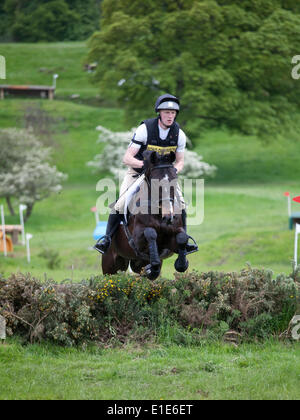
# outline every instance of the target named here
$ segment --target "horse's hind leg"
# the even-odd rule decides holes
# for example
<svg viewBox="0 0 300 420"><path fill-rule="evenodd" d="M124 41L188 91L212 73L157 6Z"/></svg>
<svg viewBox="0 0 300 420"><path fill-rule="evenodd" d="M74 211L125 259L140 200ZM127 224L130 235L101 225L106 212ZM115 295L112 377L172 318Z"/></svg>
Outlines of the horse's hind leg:
<svg viewBox="0 0 300 420"><path fill-rule="evenodd" d="M176 235L176 241L178 245L178 257L175 262L174 265L175 269L179 272L183 272L187 270L189 263L187 259L186 258L186 245L188 241L188 237L185 232L181 232Z"/></svg>
<svg viewBox="0 0 300 420"><path fill-rule="evenodd" d="M129 260L117 255L110 249L106 253L102 255L102 270L103 274L116 274L118 270L125 271L128 269Z"/></svg>

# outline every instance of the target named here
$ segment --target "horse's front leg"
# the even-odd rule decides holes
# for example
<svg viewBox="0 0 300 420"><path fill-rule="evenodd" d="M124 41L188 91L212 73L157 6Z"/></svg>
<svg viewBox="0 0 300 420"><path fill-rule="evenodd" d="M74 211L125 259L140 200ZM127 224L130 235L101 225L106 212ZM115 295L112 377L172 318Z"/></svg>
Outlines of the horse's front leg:
<svg viewBox="0 0 300 420"><path fill-rule="evenodd" d="M178 247L178 257L175 262L174 265L175 269L179 272L183 272L187 270L189 263L187 259L186 258L186 247L188 240L188 236L185 232L181 232L176 235L176 240Z"/></svg>
<svg viewBox="0 0 300 420"><path fill-rule="evenodd" d="M156 239L157 241L157 234L154 228L145 228L144 233L144 235L146 239L148 244L150 260L150 264L149 265L145 267L146 274L149 279L152 280L156 279L159 275L160 274L161 262L159 256L157 244Z"/></svg>

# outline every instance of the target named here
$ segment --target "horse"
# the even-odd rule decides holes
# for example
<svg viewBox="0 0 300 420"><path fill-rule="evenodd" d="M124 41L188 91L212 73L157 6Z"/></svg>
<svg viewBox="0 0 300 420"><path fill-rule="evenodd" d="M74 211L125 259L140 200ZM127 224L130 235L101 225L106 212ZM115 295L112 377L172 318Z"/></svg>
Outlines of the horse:
<svg viewBox="0 0 300 420"><path fill-rule="evenodd" d="M154 280L160 275L163 260L177 252L178 256L174 264L175 271L182 272L187 270L189 264L186 258L186 246L190 237L186 233L183 227L181 212L174 210L176 195L174 186L168 189L166 185L177 183L177 171L174 167L175 153L171 152L167 154L161 155L154 151L145 150L144 155L144 181L148 185L146 199L136 207L134 212L124 210L124 219L113 236L110 247L107 252L102 255L102 268L103 274L115 274L118 270L125 271L130 267L134 273L146 275L147 279ZM150 186L156 183L159 187L159 193L154 199L154 189Z"/></svg>

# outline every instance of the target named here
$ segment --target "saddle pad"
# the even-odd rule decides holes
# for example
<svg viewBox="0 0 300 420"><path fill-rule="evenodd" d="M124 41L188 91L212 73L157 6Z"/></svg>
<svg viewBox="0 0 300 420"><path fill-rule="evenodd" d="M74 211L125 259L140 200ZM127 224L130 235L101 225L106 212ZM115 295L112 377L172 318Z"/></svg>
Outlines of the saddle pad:
<svg viewBox="0 0 300 420"><path fill-rule="evenodd" d="M126 194L124 209L124 216L125 222L127 225L127 221L128 207L133 197L134 196L139 192L141 191L141 187L143 183L144 184L144 188L146 187L147 189L147 184L145 181L145 177L143 173L131 186L130 186Z"/></svg>

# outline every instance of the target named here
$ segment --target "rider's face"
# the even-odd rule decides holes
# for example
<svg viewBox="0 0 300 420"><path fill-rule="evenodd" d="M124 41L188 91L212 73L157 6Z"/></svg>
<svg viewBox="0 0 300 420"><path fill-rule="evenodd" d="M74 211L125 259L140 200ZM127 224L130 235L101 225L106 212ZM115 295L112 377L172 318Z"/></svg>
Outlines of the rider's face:
<svg viewBox="0 0 300 420"><path fill-rule="evenodd" d="M160 119L162 124L166 127L170 127L173 123L175 119L176 115L176 111L174 110L161 110L160 113Z"/></svg>

